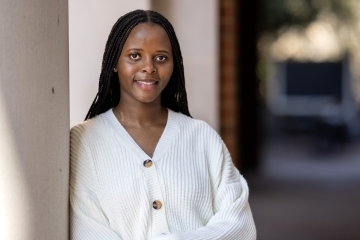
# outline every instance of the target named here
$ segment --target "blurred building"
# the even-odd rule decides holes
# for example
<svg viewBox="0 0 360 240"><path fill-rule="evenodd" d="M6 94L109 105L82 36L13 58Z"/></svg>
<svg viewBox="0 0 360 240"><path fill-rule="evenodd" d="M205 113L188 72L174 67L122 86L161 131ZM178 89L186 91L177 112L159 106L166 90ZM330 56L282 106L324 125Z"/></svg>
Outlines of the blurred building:
<svg viewBox="0 0 360 240"><path fill-rule="evenodd" d="M358 4L354 1L314 1L310 0L301 2L295 1L280 1L272 0L267 3L267 18L268 22L264 24L258 40L259 60L257 70L261 86L260 95L266 107L266 114L277 124L268 123L269 131L288 134L291 132L314 137L314 147L321 151L327 151L337 144L345 143L358 138L360 133L359 100L360 93L359 88L360 79L356 65L360 54L359 45L354 39L359 32L358 21L359 17Z"/></svg>
<svg viewBox="0 0 360 240"><path fill-rule="evenodd" d="M359 1L323 0L266 0L260 7L262 14L257 38L258 59L256 70L258 79L259 115L261 130L261 142L259 146L260 157L256 173L246 174L252 193L250 200L258 230L259 239L358 239L360 235L357 225L360 221L358 215L360 209L356 203L360 198L358 188L360 184L359 137L359 70L358 65L360 53L357 39L359 35Z"/></svg>

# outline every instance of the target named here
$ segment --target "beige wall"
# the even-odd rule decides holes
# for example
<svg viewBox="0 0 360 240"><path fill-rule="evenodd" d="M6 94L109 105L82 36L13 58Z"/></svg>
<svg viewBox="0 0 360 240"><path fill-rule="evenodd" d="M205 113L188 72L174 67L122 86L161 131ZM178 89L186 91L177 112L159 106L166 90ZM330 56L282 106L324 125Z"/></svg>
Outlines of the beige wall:
<svg viewBox="0 0 360 240"><path fill-rule="evenodd" d="M186 83L190 112L195 118L201 119L206 121L219 132L219 83L219 67L218 38L219 18L218 1L214 0L152 0L152 8L167 17L174 27L179 40L184 60Z"/></svg>
<svg viewBox="0 0 360 240"><path fill-rule="evenodd" d="M70 125L72 126L79 122L83 121L97 92L99 76L101 68L101 64L107 38L113 25L119 17L130 11L137 9L150 9L150 0L108 0L104 1L94 0L77 0L75 1L69 1L69 26L70 60Z"/></svg>
<svg viewBox="0 0 360 240"><path fill-rule="evenodd" d="M216 0L139 0L134 1L118 0L109 0L105 2L94 0L78 0L69 2L70 25L70 106L71 126L83 120L97 92L98 80L105 43L112 26L119 17L127 12L138 8L143 9L153 9L165 15L173 24L179 39L184 59L186 83L191 114L196 118L205 120L217 130L219 130L219 103L218 76L219 72L218 35L218 4Z"/></svg>
<svg viewBox="0 0 360 240"><path fill-rule="evenodd" d="M68 10L67 1L50 0L46 1L38 0L1 0L0 7L0 135L0 239L13 240L59 240L68 238L68 205L69 131L68 52Z"/></svg>

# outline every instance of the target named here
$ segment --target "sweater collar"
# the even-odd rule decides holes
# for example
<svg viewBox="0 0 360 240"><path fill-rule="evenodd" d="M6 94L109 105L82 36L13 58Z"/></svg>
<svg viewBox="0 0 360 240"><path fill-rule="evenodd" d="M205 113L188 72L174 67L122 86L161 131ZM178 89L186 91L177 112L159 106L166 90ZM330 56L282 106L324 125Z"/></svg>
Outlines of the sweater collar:
<svg viewBox="0 0 360 240"><path fill-rule="evenodd" d="M129 150L133 152L139 159L142 162L147 159L152 159L152 161L158 162L169 149L173 143L176 136L180 129L178 119L178 113L168 109L168 116L166 125L164 130L158 142L152 157L148 156L140 147L135 141L121 124L116 117L112 109L110 109L104 113L104 117L112 129L114 129L116 135L119 137Z"/></svg>

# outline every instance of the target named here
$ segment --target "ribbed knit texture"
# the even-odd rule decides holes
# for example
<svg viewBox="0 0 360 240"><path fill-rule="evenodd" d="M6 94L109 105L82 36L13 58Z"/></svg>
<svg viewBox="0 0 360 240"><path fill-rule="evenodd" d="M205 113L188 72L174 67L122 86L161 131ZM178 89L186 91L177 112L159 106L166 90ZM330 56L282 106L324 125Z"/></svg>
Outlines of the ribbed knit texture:
<svg viewBox="0 0 360 240"><path fill-rule="evenodd" d="M122 126L111 109L92 119L86 121L72 128L71 133L71 161L70 192L71 212L70 217L71 239L76 240L176 240L199 240L232 239L241 240L256 239L256 231L248 200L248 187L245 180L234 166L225 145L217 133L206 123L169 110L167 124L163 133L151 158L141 149ZM161 208L157 210L151 206L156 199L163 203ZM143 165L144 161L149 159L154 163L148 168Z"/></svg>

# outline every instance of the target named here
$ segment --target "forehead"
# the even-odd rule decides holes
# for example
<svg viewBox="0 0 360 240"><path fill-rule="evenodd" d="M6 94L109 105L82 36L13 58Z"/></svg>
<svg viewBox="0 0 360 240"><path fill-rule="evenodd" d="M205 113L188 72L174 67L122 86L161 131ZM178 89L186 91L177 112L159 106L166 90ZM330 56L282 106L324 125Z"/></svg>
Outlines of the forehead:
<svg viewBox="0 0 360 240"><path fill-rule="evenodd" d="M140 47L143 45L151 45L154 47L160 47L165 48L169 50L171 50L171 44L168 36L165 30L160 26L156 24L142 23L133 28L128 37L124 45L124 48Z"/></svg>

